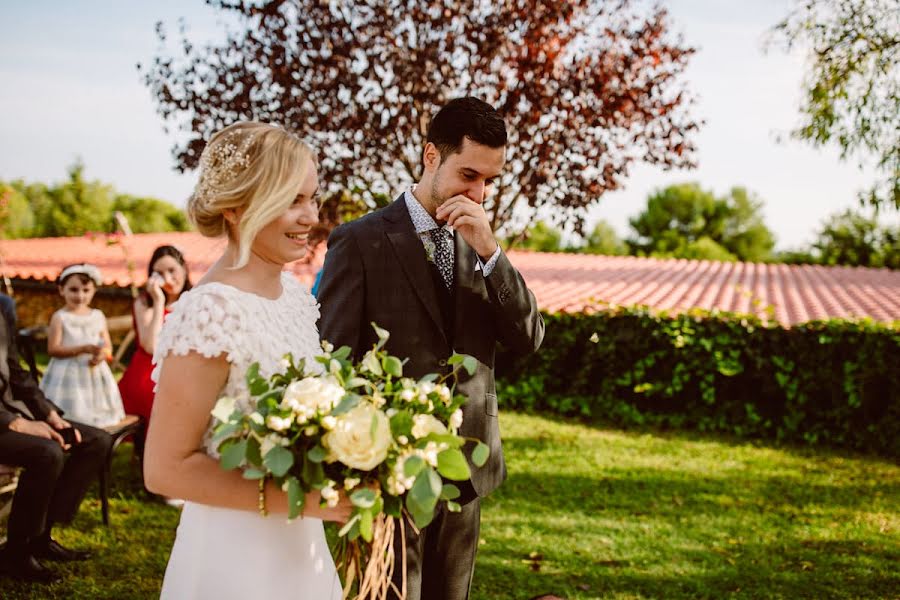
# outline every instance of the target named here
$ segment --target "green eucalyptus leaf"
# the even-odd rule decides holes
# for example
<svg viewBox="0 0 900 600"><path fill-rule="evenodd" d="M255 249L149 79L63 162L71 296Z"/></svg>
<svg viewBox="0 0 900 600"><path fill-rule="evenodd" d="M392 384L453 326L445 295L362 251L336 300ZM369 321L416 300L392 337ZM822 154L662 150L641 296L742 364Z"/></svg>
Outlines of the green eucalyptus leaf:
<svg viewBox="0 0 900 600"><path fill-rule="evenodd" d="M440 498L444 500L454 500L459 497L460 497L461 493L459 489L455 484L445 483L442 488Z"/></svg>
<svg viewBox="0 0 900 600"><path fill-rule="evenodd" d="M421 457L413 455L408 457L404 462L403 468L405 477L415 477L425 468L426 464L424 460Z"/></svg>
<svg viewBox="0 0 900 600"><path fill-rule="evenodd" d="M347 359L350 355L351 351L350 347L345 345L339 348L331 353L331 357L334 359L341 360Z"/></svg>
<svg viewBox="0 0 900 600"><path fill-rule="evenodd" d="M309 460L315 463L321 463L326 459L328 454L326 450L320 445L316 445L307 452L307 456Z"/></svg>
<svg viewBox="0 0 900 600"><path fill-rule="evenodd" d="M373 514L369 511L362 511L360 514L359 528L361 537L367 542L371 542L373 537Z"/></svg>
<svg viewBox="0 0 900 600"><path fill-rule="evenodd" d="M478 467L482 467L487 462L490 452L489 448L484 442L479 442L473 450L471 456L473 464Z"/></svg>
<svg viewBox="0 0 900 600"><path fill-rule="evenodd" d="M305 503L305 494L297 478L292 476L287 478L288 514L289 519L293 519L301 514Z"/></svg>
<svg viewBox="0 0 900 600"><path fill-rule="evenodd" d="M391 356L387 356L382 359L382 366L385 372L390 375L397 378L402 377L402 373L403 363L397 357Z"/></svg>
<svg viewBox="0 0 900 600"><path fill-rule="evenodd" d="M476 371L478 363L474 357L465 354L462 365L469 375L469 376L473 376Z"/></svg>
<svg viewBox="0 0 900 600"><path fill-rule="evenodd" d="M243 430L242 423L234 423L230 422L228 423L224 423L216 427L212 440L214 443L231 437Z"/></svg>
<svg viewBox="0 0 900 600"><path fill-rule="evenodd" d="M347 413L358 405L362 398L357 394L348 391L343 397L336 407L331 412L331 416L338 416Z"/></svg>
<svg viewBox="0 0 900 600"><path fill-rule="evenodd" d="M460 481L469 479L471 475L468 465L462 452L458 449L450 448L439 453L437 458L438 460L438 472L444 477L451 480Z"/></svg>
<svg viewBox="0 0 900 600"><path fill-rule="evenodd" d="M355 506L361 509L371 509L376 504L377 495L374 490L368 488L364 488L354 491L350 496L351 503Z"/></svg>
<svg viewBox="0 0 900 600"><path fill-rule="evenodd" d="M294 461L294 457L290 450L282 446L275 446L269 450L263 458L263 462L266 467L275 477L283 477L293 465Z"/></svg>
<svg viewBox="0 0 900 600"><path fill-rule="evenodd" d="M226 470L230 470L238 467L244 461L247 445L247 440L240 440L230 444L221 452L220 463L222 469Z"/></svg>
<svg viewBox="0 0 900 600"><path fill-rule="evenodd" d="M242 476L244 479L253 480L258 480L264 478L267 474L266 472L255 468L249 468L243 471Z"/></svg>
<svg viewBox="0 0 900 600"><path fill-rule="evenodd" d="M456 513L461 512L461 505L458 503L454 501L447 501L447 508L449 512L454 512Z"/></svg>
<svg viewBox="0 0 900 600"><path fill-rule="evenodd" d="M263 464L260 452L260 444L257 439L252 437L247 439L247 447L245 455L248 464L259 467Z"/></svg>
<svg viewBox="0 0 900 600"><path fill-rule="evenodd" d="M390 424L392 435L396 438L402 435L410 439L413 425L413 416L406 410L400 410L390 418Z"/></svg>

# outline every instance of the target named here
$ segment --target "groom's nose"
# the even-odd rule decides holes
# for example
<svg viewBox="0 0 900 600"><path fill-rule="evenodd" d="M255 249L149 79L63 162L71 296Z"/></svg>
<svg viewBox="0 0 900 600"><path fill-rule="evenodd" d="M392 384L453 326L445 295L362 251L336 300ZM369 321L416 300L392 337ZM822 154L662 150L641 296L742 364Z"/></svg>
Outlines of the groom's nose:
<svg viewBox="0 0 900 600"><path fill-rule="evenodd" d="M468 198L478 204L482 204L485 197L485 185L484 181L476 181L471 183L465 193Z"/></svg>

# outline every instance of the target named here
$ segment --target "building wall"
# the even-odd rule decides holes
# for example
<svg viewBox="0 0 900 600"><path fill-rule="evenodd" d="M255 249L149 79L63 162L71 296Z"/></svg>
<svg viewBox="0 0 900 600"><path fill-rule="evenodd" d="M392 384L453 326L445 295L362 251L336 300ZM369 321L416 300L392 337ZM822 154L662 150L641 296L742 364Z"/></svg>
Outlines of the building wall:
<svg viewBox="0 0 900 600"><path fill-rule="evenodd" d="M12 296L16 301L19 326L24 327L48 324L53 313L64 306L63 300L59 294L56 284L45 280L38 281L30 279L12 279ZM107 318L131 314L132 297L130 289L110 286L102 286L97 292L93 299L92 306L103 311Z"/></svg>

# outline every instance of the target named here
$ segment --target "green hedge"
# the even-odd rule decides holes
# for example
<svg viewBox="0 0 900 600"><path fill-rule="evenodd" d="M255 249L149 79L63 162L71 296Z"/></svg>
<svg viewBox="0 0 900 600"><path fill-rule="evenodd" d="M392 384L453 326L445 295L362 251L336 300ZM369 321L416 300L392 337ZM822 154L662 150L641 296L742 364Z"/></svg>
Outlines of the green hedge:
<svg viewBox="0 0 900 600"><path fill-rule="evenodd" d="M834 445L900 457L900 323L879 324L867 319L815 321L788 329L749 316L718 312L694 311L673 316L643 308L612 308L591 314L545 314L546 335L539 353L518 360L502 353L498 356L499 394L504 407L586 416L627 426L648 425L726 432L740 436Z"/></svg>

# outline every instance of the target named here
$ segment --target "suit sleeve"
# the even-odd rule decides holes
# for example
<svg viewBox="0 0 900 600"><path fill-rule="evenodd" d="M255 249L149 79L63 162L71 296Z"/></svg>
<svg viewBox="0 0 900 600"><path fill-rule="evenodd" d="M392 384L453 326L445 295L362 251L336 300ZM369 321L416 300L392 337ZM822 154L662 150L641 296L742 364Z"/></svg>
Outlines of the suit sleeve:
<svg viewBox="0 0 900 600"><path fill-rule="evenodd" d="M7 363L9 375L8 383L12 397L25 401L36 419L45 420L52 410L62 413L60 409L46 398L38 386L31 373L22 368L15 339L16 335L15 303L11 300L0 303L0 309L6 331L5 341L7 346ZM8 430L9 424L20 416L16 413L0 408L0 431Z"/></svg>
<svg viewBox="0 0 900 600"><path fill-rule="evenodd" d="M335 229L329 237L327 250L317 297L320 304L320 317L319 326L320 338L333 344L336 349L345 345L351 347L355 356L360 347L364 314L365 276L361 254L351 228L345 224Z"/></svg>
<svg viewBox="0 0 900 600"><path fill-rule="evenodd" d="M526 354L537 351L543 340L545 326L534 295L527 287L523 278L511 263L505 253L501 252L492 271L485 279L486 286L496 320L499 340L509 350L518 354Z"/></svg>

